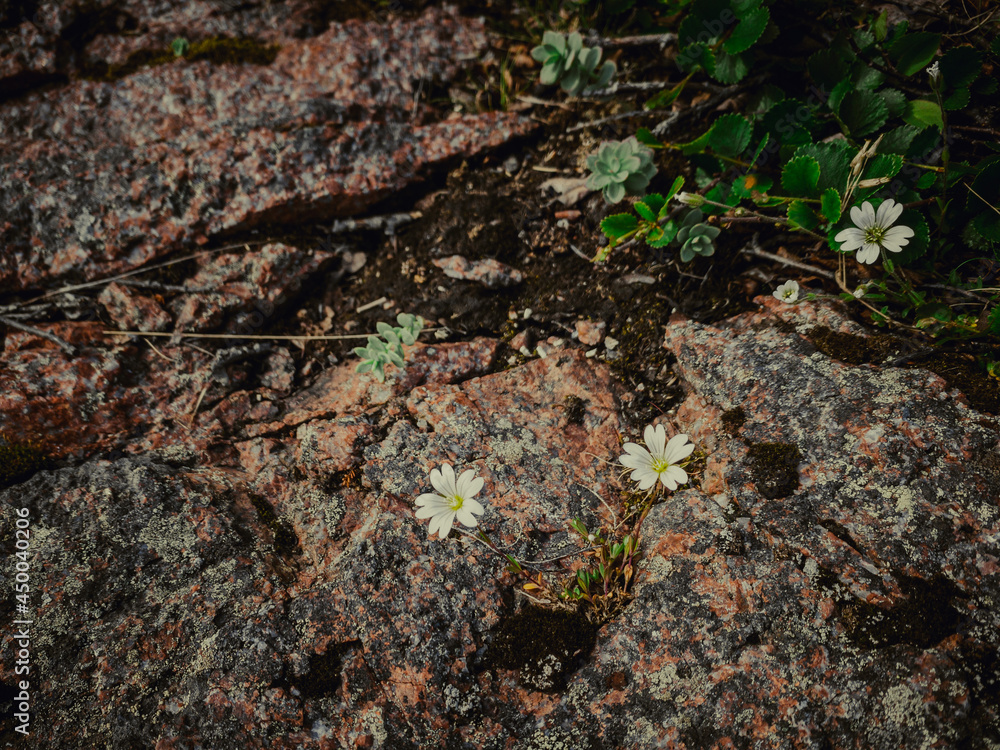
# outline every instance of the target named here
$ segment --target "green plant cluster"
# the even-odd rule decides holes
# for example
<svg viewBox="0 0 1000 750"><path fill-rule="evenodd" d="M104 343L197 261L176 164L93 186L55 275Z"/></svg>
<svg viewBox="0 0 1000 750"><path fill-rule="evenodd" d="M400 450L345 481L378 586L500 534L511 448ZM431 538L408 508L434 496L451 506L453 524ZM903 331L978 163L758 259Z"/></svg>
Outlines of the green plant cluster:
<svg viewBox="0 0 1000 750"><path fill-rule="evenodd" d="M565 584L560 596L564 601L586 601L598 622L606 619L623 604L629 595L635 572L639 543L638 537L627 534L621 542L612 542L603 536L603 528L592 535L580 519L575 519L569 524L580 536L585 543L593 546L591 554L593 561L592 566L579 569L575 578Z"/></svg>
<svg viewBox="0 0 1000 750"><path fill-rule="evenodd" d="M631 212L609 215L600 225L609 242L594 258L602 262L617 245L641 240L651 247L678 246L681 262L712 253L719 230L733 219L783 226L811 237L838 260L841 297L867 306L874 322L930 332L940 339L1000 336L1000 289L960 275L955 258L982 258L988 264L1000 262L1000 143L991 140L989 127L950 128L948 121L997 106L998 80L987 72L1000 65L1000 35L992 28L993 42L983 45L963 43L965 37L909 28L907 21L889 25L887 12L866 15L862 5L822 9L832 41L805 58L792 75L796 61L767 46L779 36L779 25L803 22L773 0L692 0L678 5L676 63L685 78L646 102L647 108L663 107L677 98L697 75L731 86L744 81L744 108L717 116L697 139L667 143L641 127L634 138L651 149L671 151L688 159L700 194L677 194L683 182L679 176L668 192L639 195L624 182L611 194L607 187L632 165L593 156L587 161L594 173L588 186L602 189L607 200L636 194ZM855 218L866 201L875 210L890 198L905 209L895 224L913 231L899 253L880 246L881 277L854 291L847 285L851 255L835 237L857 226ZM710 224L691 212L679 221L672 197L708 213ZM916 279L946 280L946 284L919 288ZM977 310L959 309L975 298Z"/></svg>
<svg viewBox="0 0 1000 750"><path fill-rule="evenodd" d="M606 61L598 68L602 54L601 47L584 47L581 35L577 31L566 35L553 31L546 31L543 36L542 44L532 49L531 55L535 60L543 63L540 78L541 84L550 85L559 83L562 89L574 97L607 87L616 73L616 65L611 61Z"/></svg>
<svg viewBox="0 0 1000 750"><path fill-rule="evenodd" d="M401 313L396 317L400 327L394 327L381 321L376 325L379 336L369 334L366 347L357 347L352 351L363 360L356 368L356 372L361 373L372 372L379 382L384 382L385 376L384 367L390 363L400 368L405 367L403 345L411 345L416 342L425 322L422 317L406 313Z"/></svg>
<svg viewBox="0 0 1000 750"><path fill-rule="evenodd" d="M587 178L586 187L592 190L601 190L606 201L613 204L621 201L626 194L641 195L657 171L653 161L653 150L641 143L633 136L621 142L604 142L595 153L587 157L586 163L592 174Z"/></svg>

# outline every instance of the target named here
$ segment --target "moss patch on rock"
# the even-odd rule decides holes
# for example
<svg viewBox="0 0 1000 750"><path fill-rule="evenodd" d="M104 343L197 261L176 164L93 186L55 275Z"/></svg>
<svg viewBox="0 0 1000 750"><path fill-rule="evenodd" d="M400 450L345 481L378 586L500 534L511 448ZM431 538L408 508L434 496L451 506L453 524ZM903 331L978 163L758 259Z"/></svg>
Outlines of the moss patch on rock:
<svg viewBox="0 0 1000 750"><path fill-rule="evenodd" d="M487 669L510 669L519 671L519 682L523 687L543 692L556 692L564 688L568 677L591 652L596 641L596 628L582 612L543 609L535 606L527 606L502 620L484 657L483 667Z"/></svg>
<svg viewBox="0 0 1000 750"><path fill-rule="evenodd" d="M4 489L27 479L37 472L50 467L51 462L48 456L39 444L29 441L24 442L11 440L0 433L0 489Z"/></svg>
<svg viewBox="0 0 1000 750"><path fill-rule="evenodd" d="M803 458L797 446L783 443L759 443L748 448L752 474L759 493L767 499L778 499L792 494L799 486L798 466Z"/></svg>

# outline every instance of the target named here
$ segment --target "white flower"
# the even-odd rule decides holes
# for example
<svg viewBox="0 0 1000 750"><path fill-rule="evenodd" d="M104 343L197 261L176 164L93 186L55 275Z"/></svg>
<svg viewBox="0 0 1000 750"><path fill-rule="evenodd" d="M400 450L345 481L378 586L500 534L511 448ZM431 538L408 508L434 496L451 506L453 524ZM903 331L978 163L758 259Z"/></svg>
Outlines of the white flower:
<svg viewBox="0 0 1000 750"><path fill-rule="evenodd" d="M626 453L620 456L620 464L632 469L631 480L638 482L640 490L646 490L652 487L658 480L670 490L675 490L679 484L688 482L688 474L676 464L689 456L694 451L694 445L687 443L689 437L685 434L679 434L667 441L664 427L660 424L654 428L651 424L645 428L644 438L647 448L631 442L626 442L623 447Z"/></svg>
<svg viewBox="0 0 1000 750"><path fill-rule="evenodd" d="M867 292L868 284L862 284L857 287L853 293L853 295L856 299L860 299L864 297Z"/></svg>
<svg viewBox="0 0 1000 750"><path fill-rule="evenodd" d="M799 284L794 280L788 280L782 284L773 292L773 296L780 301L788 303L793 303L798 299L799 293Z"/></svg>
<svg viewBox="0 0 1000 750"><path fill-rule="evenodd" d="M935 61L932 65L926 68L926 72L929 76L932 82L933 83L937 83L940 78L939 61Z"/></svg>
<svg viewBox="0 0 1000 750"><path fill-rule="evenodd" d="M914 234L912 229L903 225L892 227L903 211L903 206L888 198L879 207L877 213L869 202L865 201L860 208L856 206L851 208L851 218L857 228L844 229L835 236L835 241L843 243L841 252L851 252L858 249L857 262L868 264L874 263L878 259L880 248L898 253Z"/></svg>
<svg viewBox="0 0 1000 750"><path fill-rule="evenodd" d="M440 469L432 469L430 473L430 481L439 494L425 493L417 497L415 502L419 507L416 512L416 517L422 519L430 518L429 536L437 532L442 540L449 535L456 517L464 526L476 527L478 522L475 516L484 514L485 510L482 504L471 498L482 489L485 480L475 476L474 470L467 470L456 480L456 475L450 464L444 463Z"/></svg>

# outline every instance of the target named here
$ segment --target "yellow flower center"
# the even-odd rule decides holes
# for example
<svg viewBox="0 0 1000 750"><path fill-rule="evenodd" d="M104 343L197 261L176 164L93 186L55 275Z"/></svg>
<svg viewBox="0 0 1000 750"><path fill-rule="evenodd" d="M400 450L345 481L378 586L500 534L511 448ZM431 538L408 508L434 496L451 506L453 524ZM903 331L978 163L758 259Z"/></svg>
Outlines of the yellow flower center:
<svg viewBox="0 0 1000 750"><path fill-rule="evenodd" d="M457 495L453 495L448 498L450 505L451 510L456 511L462 508L465 499Z"/></svg>
<svg viewBox="0 0 1000 750"><path fill-rule="evenodd" d="M654 459L652 463L652 469L655 473L660 474L664 472L669 468L671 464L667 461L663 459Z"/></svg>
<svg viewBox="0 0 1000 750"><path fill-rule="evenodd" d="M872 226L865 230L865 241L868 243L881 245L884 239L887 230L885 228L878 226Z"/></svg>

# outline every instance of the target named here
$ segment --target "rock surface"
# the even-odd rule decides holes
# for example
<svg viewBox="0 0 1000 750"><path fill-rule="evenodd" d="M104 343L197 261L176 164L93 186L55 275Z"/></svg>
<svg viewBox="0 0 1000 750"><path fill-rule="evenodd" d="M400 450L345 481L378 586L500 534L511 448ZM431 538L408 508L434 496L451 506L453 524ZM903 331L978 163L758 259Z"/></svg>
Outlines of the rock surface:
<svg viewBox="0 0 1000 750"><path fill-rule="evenodd" d="M502 144L537 127L531 121L514 114L490 113L443 119L417 95L421 87L456 76L463 55L474 55L487 44L483 23L431 8L417 19L389 18L383 23L347 20L310 39L280 37L269 65L240 48L231 51L235 62L173 60L141 69L117 80L75 80L61 87L0 104L0 243L7 249L0 259L0 291L14 291L120 273L182 248L222 235L265 225L354 215L425 175L437 164Z"/></svg>
<svg viewBox="0 0 1000 750"><path fill-rule="evenodd" d="M498 557L459 539L428 539L411 501L430 488L426 472L445 461L485 477L483 528L524 559L550 558L575 548L565 523L575 516L596 527L620 499L615 467L624 394L604 365L573 348L486 376L497 342L415 347L384 384L358 378L348 364L326 370L310 388L288 395L250 383L200 414L195 430L174 429L170 440L119 437L138 454L44 472L1 495L2 530L13 529L16 507L31 512L34 582L33 679L36 747L323 748L988 747L1000 738L997 648L1000 644L1000 419L968 408L963 395L926 370L847 365L815 350L804 334L819 321L838 331L859 333L830 306L789 307L762 298L763 308L714 326L671 320L665 340L690 395L667 421L669 432L686 432L707 456L702 475L652 509L643 529L644 554L634 598L622 614L581 639L582 654L566 650L512 664L496 659L496 643L509 637L520 602ZM138 378L164 379L145 369L158 361L178 378L192 362L169 363L149 350L119 345L90 377L113 377L113 357L136 357ZM269 405L247 420L233 404L235 396L251 410ZM568 396L582 399L583 413L566 409Z"/></svg>

